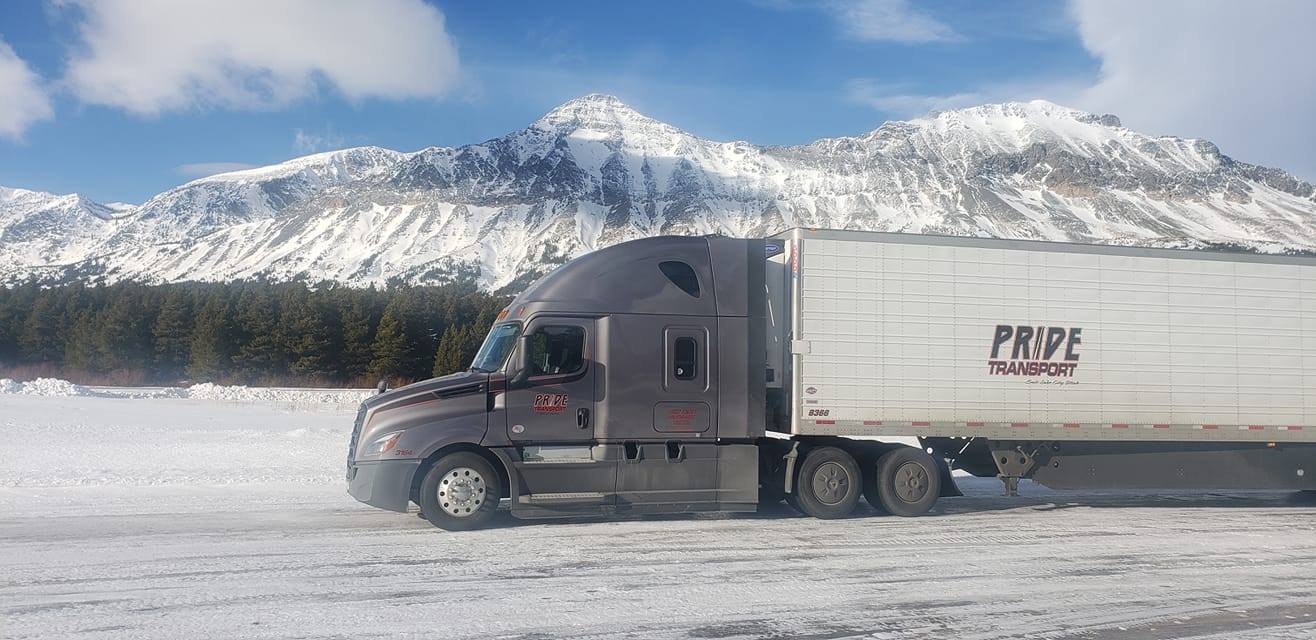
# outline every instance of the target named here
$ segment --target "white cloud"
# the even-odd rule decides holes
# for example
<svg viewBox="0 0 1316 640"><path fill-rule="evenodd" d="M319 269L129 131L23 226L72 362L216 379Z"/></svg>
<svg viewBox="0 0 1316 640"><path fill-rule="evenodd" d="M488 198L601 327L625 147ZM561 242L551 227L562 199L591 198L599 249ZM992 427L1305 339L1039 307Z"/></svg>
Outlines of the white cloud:
<svg viewBox="0 0 1316 640"><path fill-rule="evenodd" d="M0 40L0 97L0 129L0 137L19 139L26 129L34 123L52 118L54 113L48 97L42 86L39 78L5 41Z"/></svg>
<svg viewBox="0 0 1316 640"><path fill-rule="evenodd" d="M254 168L259 165L237 162L204 162L200 163L192 163L180 165L174 169L182 176L197 178Z"/></svg>
<svg viewBox="0 0 1316 640"><path fill-rule="evenodd" d="M891 84L868 78L859 78L848 81L844 88L844 95L850 102L865 105L894 117L903 118L919 117L933 111L957 109L985 104L1043 99L1063 104L1074 104L1078 94L1086 85L1080 82L1038 79L1031 81L1003 82L979 85L966 91L942 94L928 94L916 92L909 84Z"/></svg>
<svg viewBox="0 0 1316 640"><path fill-rule="evenodd" d="M857 78L848 82L845 87L845 96L851 102L868 106L900 118L919 116L932 111L952 109L976 105L992 101L986 94L975 91L942 95L928 95L915 92L908 85L894 84L885 84L870 78Z"/></svg>
<svg viewBox="0 0 1316 640"><path fill-rule="evenodd" d="M80 10L79 47L70 60L64 84L81 100L147 114L202 107L250 109L279 107L311 95L322 85L331 86L349 99L437 97L451 91L458 79L458 57L440 11L420 0L281 0L270 2L255 0L65 0Z"/></svg>
<svg viewBox="0 0 1316 640"><path fill-rule="evenodd" d="M844 36L859 41L888 41L908 44L962 40L962 36L948 25L913 8L908 0L748 0L753 4L763 8L778 11L809 10L822 10L834 19Z"/></svg>
<svg viewBox="0 0 1316 640"><path fill-rule="evenodd" d="M341 149L346 143L345 138L335 133L331 127L327 127L324 131L318 132L295 129L292 147L296 153L307 154L323 151Z"/></svg>
<svg viewBox="0 0 1316 640"><path fill-rule="evenodd" d="M979 84L949 94L922 94L910 86L862 78L847 82L843 94L850 100L901 118L921 115L933 110L959 108L979 104L1040 98L1098 113L1116 113L1126 126L1145 133L1207 139L1216 143L1224 153L1240 160L1282 168L1308 180L1316 179L1316 53L1316 40L1309 32L1316 19L1316 3L1305 0L1272 0L1256 3L1239 3L1226 0L1167 0L1151 3L1134 0L1074 0L1070 11L1084 47L1102 64L1096 78L1077 77L1061 80L1038 78Z"/></svg>
<svg viewBox="0 0 1316 640"><path fill-rule="evenodd" d="M1102 62L1098 82L1075 97L1077 107L1118 114L1126 125L1145 132L1211 139L1225 153L1240 160L1277 166L1309 179L1316 178L1316 39L1311 32L1316 20L1316 3L1309 0L1268 0L1264 2L1237 2L1230 0L1181 0L1150 2L1137 0L1076 0L1072 8L1084 46Z"/></svg>
<svg viewBox="0 0 1316 640"><path fill-rule="evenodd" d="M914 9L907 0L831 0L826 5L829 12L833 14L845 35L855 40L868 41L887 41L903 43L941 42L959 40L960 36L948 25Z"/></svg>

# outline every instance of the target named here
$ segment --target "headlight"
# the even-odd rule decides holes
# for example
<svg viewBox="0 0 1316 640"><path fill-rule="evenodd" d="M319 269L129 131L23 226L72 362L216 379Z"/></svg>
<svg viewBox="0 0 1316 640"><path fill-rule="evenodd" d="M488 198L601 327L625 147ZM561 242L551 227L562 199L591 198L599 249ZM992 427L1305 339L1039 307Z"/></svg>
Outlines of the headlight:
<svg viewBox="0 0 1316 640"><path fill-rule="evenodd" d="M396 445L403 433L401 430L383 435L371 441L365 448L363 455L382 455L393 449Z"/></svg>

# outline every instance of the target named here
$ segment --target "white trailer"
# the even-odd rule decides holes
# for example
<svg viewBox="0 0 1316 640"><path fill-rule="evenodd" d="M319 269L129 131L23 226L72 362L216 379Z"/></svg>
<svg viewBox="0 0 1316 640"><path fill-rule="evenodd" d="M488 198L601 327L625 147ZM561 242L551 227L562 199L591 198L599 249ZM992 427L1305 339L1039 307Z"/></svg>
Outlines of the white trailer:
<svg viewBox="0 0 1316 640"><path fill-rule="evenodd" d="M902 234L795 229L775 237L781 246L768 273L770 382L784 402L774 429L798 436L868 436L882 439L915 437L974 471L999 473L1012 491L1018 477L1034 477L1054 486L1303 486L1311 451L1274 460L1287 443L1316 443L1316 258Z"/></svg>

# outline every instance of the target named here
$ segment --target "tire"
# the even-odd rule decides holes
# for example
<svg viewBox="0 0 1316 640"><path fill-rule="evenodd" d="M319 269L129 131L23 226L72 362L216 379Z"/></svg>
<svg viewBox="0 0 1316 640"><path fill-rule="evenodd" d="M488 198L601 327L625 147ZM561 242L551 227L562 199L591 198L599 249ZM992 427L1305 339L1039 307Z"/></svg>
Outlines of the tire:
<svg viewBox="0 0 1316 640"><path fill-rule="evenodd" d="M866 502L876 511L882 515L890 515L878 496L877 483L876 464L872 468L868 469L864 472L864 485L863 496Z"/></svg>
<svg viewBox="0 0 1316 640"><path fill-rule="evenodd" d="M861 495L863 480L859 465L849 453L836 447L823 447L809 451L806 455L797 477L792 505L806 515L822 519L834 519L846 517L853 511Z"/></svg>
<svg viewBox="0 0 1316 640"><path fill-rule="evenodd" d="M940 470L931 456L922 450L910 447L901 447L884 453L878 460L866 491L866 499L877 508L894 516L913 517L926 514L936 502L941 490Z"/></svg>
<svg viewBox="0 0 1316 640"><path fill-rule="evenodd" d="M451 531L461 531L477 529L489 525L496 515L502 490L500 476L489 462L478 454L467 452L456 452L440 458L429 470L422 482L420 490L420 504L423 517L437 527Z"/></svg>

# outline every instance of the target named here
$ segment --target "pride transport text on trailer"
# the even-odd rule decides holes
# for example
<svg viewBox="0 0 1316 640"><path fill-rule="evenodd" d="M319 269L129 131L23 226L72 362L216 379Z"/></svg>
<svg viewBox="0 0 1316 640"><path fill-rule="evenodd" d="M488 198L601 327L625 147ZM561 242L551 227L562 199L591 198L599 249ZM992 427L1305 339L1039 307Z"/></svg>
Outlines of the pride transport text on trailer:
<svg viewBox="0 0 1316 640"><path fill-rule="evenodd" d="M764 241L711 237L659 237L632 241L584 255L541 278L503 310L468 371L385 392L362 404L347 456L349 492L364 503L400 512L415 502L429 521L448 530L485 525L506 497L514 517L535 518L596 514L755 510L760 500L784 498L805 514L829 519L848 515L861 497L882 511L909 516L926 513L939 496L956 494L947 466L1003 479L1010 492L1022 477L1056 488L1090 487L1316 489L1316 258L876 233L795 229Z"/></svg>

